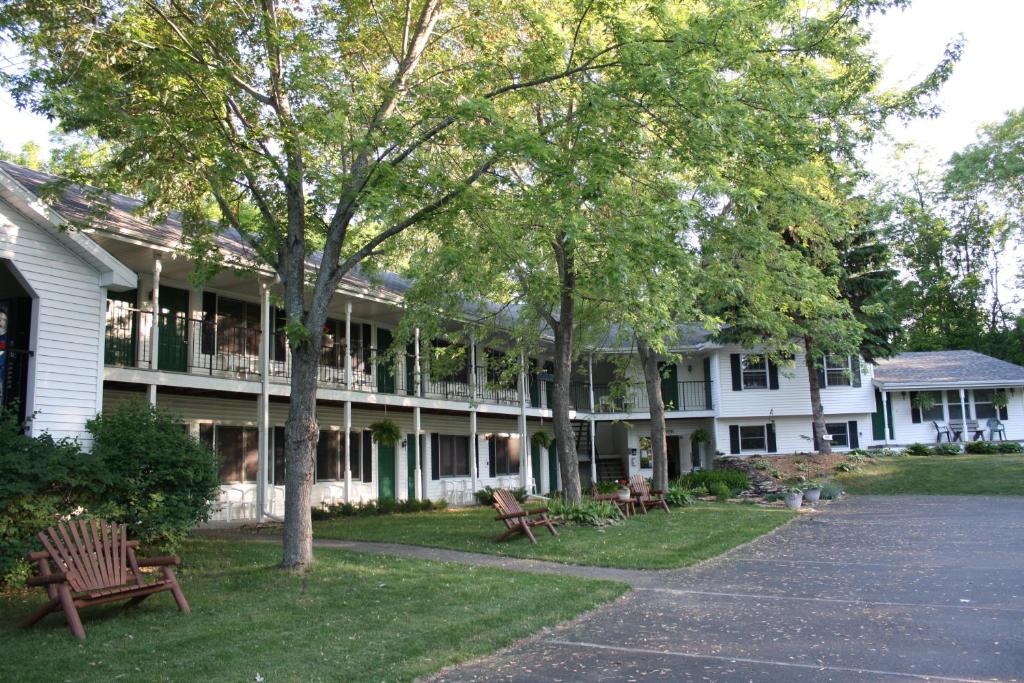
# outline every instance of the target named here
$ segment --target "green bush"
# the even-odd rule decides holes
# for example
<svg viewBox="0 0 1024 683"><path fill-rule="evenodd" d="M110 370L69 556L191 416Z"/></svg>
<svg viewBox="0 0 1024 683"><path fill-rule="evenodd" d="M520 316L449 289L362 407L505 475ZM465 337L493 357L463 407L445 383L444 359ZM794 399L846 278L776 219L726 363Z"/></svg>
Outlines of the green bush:
<svg viewBox="0 0 1024 683"><path fill-rule="evenodd" d="M1017 442L1006 441L1008 442L998 442L998 452L1003 454L1024 453L1024 446Z"/></svg>
<svg viewBox="0 0 1024 683"><path fill-rule="evenodd" d="M994 454L999 453L999 444L985 441L971 441L966 444L964 449L967 454Z"/></svg>
<svg viewBox="0 0 1024 683"><path fill-rule="evenodd" d="M492 505L494 502L493 494L497 489L490 486L486 486L482 489L474 492L474 496L480 505ZM517 500L521 503L526 501L528 494L524 487L509 489Z"/></svg>
<svg viewBox="0 0 1024 683"><path fill-rule="evenodd" d="M764 502L776 502L784 500L786 494L780 491L776 492L769 493L764 496Z"/></svg>
<svg viewBox="0 0 1024 683"><path fill-rule="evenodd" d="M34 438L19 433L19 425L15 412L1 411L0 416L0 584L21 584L27 576L28 566L24 558L28 552L40 549L36 534L57 521L98 500L105 486L104 468L93 455L82 452L77 443L69 440L55 441L48 433Z"/></svg>
<svg viewBox="0 0 1024 683"><path fill-rule="evenodd" d="M553 498L548 502L549 513L552 517L557 518L568 524L599 527L621 523L623 516L620 510L612 501L597 501L584 497L579 504L568 503L561 498Z"/></svg>
<svg viewBox="0 0 1024 683"><path fill-rule="evenodd" d="M368 501L364 503L338 503L331 505L325 505L311 510L312 518L318 521L357 516L368 516L398 514L404 514L447 509L447 501L438 501L411 499L399 501L392 498L383 498L375 501Z"/></svg>
<svg viewBox="0 0 1024 683"><path fill-rule="evenodd" d="M676 480L675 484L683 488L694 489L707 489L710 495L715 495L715 489L719 483L723 483L731 490L741 491L749 488L749 482L746 473L735 470L711 470L692 472L683 475Z"/></svg>
<svg viewBox="0 0 1024 683"><path fill-rule="evenodd" d="M102 494L107 517L128 525L130 536L139 540L145 548L161 551L174 551L197 524L208 519L219 485L217 457L209 448L190 436L175 416L141 401L129 401L88 421L87 428L93 437L92 455L103 463L108 482Z"/></svg>
<svg viewBox="0 0 1024 683"><path fill-rule="evenodd" d="M904 453L908 455L918 456L931 455L931 448L925 444L917 443L912 443L904 448Z"/></svg>
<svg viewBox="0 0 1024 683"><path fill-rule="evenodd" d="M852 472L857 470L858 468L855 464L847 462L840 462L835 466L835 470L839 472Z"/></svg>
<svg viewBox="0 0 1024 683"><path fill-rule="evenodd" d="M948 443L941 444L938 444L931 449L931 454L944 456L951 455L960 455L962 451L958 444Z"/></svg>
<svg viewBox="0 0 1024 683"><path fill-rule="evenodd" d="M733 493L729 486L723 482L719 482L715 487L714 494L718 502L726 502L732 497Z"/></svg>
<svg viewBox="0 0 1024 683"><path fill-rule="evenodd" d="M614 480L608 480L606 481L598 481L594 486L595 492L602 494L608 494L617 492L620 488L628 488L628 483Z"/></svg>
<svg viewBox="0 0 1024 683"><path fill-rule="evenodd" d="M832 482L824 482L820 487L820 499L829 500L838 499L843 493L843 492L840 486Z"/></svg>
<svg viewBox="0 0 1024 683"><path fill-rule="evenodd" d="M682 507L691 505L695 503L697 499L696 494L691 490L678 486L672 485L664 496L669 505Z"/></svg>

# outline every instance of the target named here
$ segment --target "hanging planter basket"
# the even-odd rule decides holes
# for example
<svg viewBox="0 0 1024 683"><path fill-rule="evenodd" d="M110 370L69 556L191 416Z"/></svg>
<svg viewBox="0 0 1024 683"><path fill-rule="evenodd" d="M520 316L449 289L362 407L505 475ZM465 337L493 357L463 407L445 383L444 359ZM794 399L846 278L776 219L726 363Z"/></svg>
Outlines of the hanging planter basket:
<svg viewBox="0 0 1024 683"><path fill-rule="evenodd" d="M554 439L550 432L544 431L538 431L533 434L530 439L532 444L540 448L548 448L553 443Z"/></svg>
<svg viewBox="0 0 1024 683"><path fill-rule="evenodd" d="M399 441L401 437L401 431L397 424L390 420L385 419L380 421L372 423L369 427L373 440L379 444L393 445Z"/></svg>

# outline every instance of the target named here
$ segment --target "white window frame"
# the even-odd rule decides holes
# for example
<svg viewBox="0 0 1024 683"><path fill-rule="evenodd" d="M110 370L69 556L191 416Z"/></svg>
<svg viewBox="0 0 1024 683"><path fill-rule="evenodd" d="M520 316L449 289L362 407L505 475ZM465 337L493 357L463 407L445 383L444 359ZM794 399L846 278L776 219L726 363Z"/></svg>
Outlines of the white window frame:
<svg viewBox="0 0 1024 683"><path fill-rule="evenodd" d="M830 436L829 440L832 446L843 448L850 448L850 439L849 424L846 422L825 423L826 433ZM836 434L829 430L830 427L842 427L842 434ZM845 443L837 443L836 438L841 435L845 440Z"/></svg>
<svg viewBox="0 0 1024 683"><path fill-rule="evenodd" d="M740 452L761 453L766 453L768 444L767 441L767 427L763 424L758 425L739 425L739 440ZM760 437L762 441L762 446L757 448L744 448L744 436L743 431L746 429L751 430L756 429L760 430Z"/></svg>
<svg viewBox="0 0 1024 683"><path fill-rule="evenodd" d="M836 356L830 356L826 354L823 359L823 374L825 382L823 388L834 387L849 387L853 385L853 371L852 356L845 356L845 365L840 366L830 364L830 359L835 360ZM829 372L836 373L841 373L841 380L833 382L829 376Z"/></svg>
<svg viewBox="0 0 1024 683"><path fill-rule="evenodd" d="M768 390L770 387L769 364L768 357L764 354L741 354L740 360L741 390ZM747 379L748 375L757 376L764 375L764 385L747 385ZM759 359L763 365L763 369L751 370L747 368L749 359Z"/></svg>

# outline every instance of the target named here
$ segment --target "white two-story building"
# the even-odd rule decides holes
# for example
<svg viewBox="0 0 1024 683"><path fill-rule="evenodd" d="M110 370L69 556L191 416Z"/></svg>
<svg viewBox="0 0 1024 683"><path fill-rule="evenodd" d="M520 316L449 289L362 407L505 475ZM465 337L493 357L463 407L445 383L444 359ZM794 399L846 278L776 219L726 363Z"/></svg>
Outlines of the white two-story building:
<svg viewBox="0 0 1024 683"><path fill-rule="evenodd" d="M194 263L183 255L181 226L172 217L158 226L137 216L138 201L119 195L96 196L68 186L50 203L40 199L53 176L0 162L0 386L4 405L17 400L33 431L86 439L85 422L99 411L130 399L148 400L175 413L220 456L224 516L255 517L283 512L283 428L288 406L290 364L271 272L222 270L199 287L192 284ZM331 310L321 364L317 408L321 436L317 454L314 502L363 501L379 498L444 498L456 503L471 502L473 491L486 486L524 486L540 494L560 488L555 451L532 445L530 434L551 430L550 365L542 350L511 383L494 371L502 350L467 343L465 367L442 374L430 369L430 348L447 340L420 340L386 362L409 283L391 274L372 280L354 275L341 282ZM702 327L683 326L662 371L671 475L710 465L715 453L749 455L813 450L808 383L802 357L783 367L742 349L720 344ZM1002 417L1006 438L1024 439L1024 368L967 352L932 362L927 355L906 354L873 368L854 359L828 359L819 377L832 447L839 449L935 440L934 419ZM633 350L612 344L591 349L576 370L572 385L575 444L583 481L617 478L649 468L647 395L637 361L619 362ZM396 422L405 437L393 446L373 442L367 427L383 418ZM249 252L239 239L224 233L215 245L229 261L246 262ZM918 392L938 392L924 412L910 406ZM992 404L995 395L1009 397L1005 407Z"/></svg>

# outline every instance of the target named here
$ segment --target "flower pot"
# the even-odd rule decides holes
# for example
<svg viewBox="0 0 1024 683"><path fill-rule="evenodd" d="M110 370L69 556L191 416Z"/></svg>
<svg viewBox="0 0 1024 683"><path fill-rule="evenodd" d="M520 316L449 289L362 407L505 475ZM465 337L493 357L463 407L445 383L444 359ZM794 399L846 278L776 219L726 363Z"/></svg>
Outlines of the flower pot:
<svg viewBox="0 0 1024 683"><path fill-rule="evenodd" d="M813 488L803 492L803 499L810 503L818 502L820 496L821 490L820 488Z"/></svg>
<svg viewBox="0 0 1024 683"><path fill-rule="evenodd" d="M617 495L620 500L625 501L630 499L631 495L630 490L625 488L623 488L618 490Z"/></svg>
<svg viewBox="0 0 1024 683"><path fill-rule="evenodd" d="M790 509L797 509L801 507L802 500L803 496L803 492L787 492L785 495L785 505Z"/></svg>

